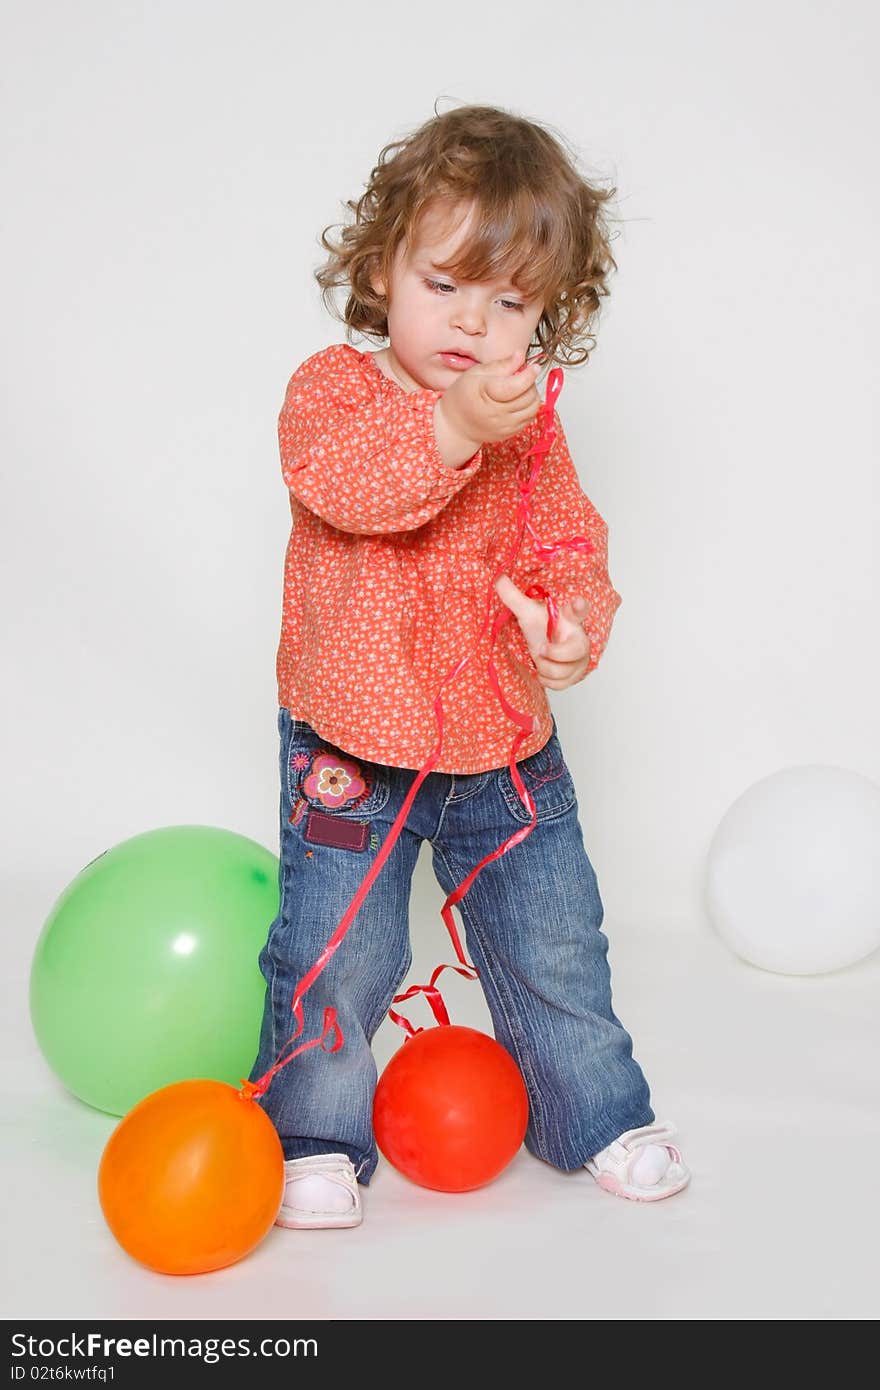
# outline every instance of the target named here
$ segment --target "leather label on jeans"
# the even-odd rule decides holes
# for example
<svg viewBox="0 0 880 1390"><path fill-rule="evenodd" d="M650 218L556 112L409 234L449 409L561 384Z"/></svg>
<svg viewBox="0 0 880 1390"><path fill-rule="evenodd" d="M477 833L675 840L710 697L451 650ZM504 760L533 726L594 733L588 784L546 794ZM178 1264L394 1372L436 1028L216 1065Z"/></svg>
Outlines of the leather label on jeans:
<svg viewBox="0 0 880 1390"><path fill-rule="evenodd" d="M304 838L309 843L360 851L366 849L370 828L369 822L348 821L313 808L307 814Z"/></svg>

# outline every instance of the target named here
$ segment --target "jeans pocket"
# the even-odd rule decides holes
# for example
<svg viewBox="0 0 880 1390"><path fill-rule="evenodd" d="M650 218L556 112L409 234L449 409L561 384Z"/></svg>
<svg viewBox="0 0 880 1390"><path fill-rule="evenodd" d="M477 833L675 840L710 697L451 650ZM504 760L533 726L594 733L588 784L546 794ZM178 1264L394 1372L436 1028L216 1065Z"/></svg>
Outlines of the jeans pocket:
<svg viewBox="0 0 880 1390"><path fill-rule="evenodd" d="M554 732L542 749L516 765L524 786L534 800L537 821L548 820L566 813L576 802L576 790L572 776L565 762L558 736ZM516 789L509 768L505 767L498 774L497 784L507 808L517 822L528 824L531 818Z"/></svg>
<svg viewBox="0 0 880 1390"><path fill-rule="evenodd" d="M369 819L387 804L391 791L391 768L356 757L323 740L305 721L292 720L286 763L288 795L292 806L303 803L322 812L343 818Z"/></svg>

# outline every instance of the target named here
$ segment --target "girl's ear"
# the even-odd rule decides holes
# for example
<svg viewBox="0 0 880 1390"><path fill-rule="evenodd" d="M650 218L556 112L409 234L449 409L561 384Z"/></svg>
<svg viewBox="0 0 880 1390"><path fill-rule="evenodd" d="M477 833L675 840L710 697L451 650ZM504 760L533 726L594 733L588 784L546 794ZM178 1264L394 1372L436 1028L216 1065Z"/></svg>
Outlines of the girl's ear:
<svg viewBox="0 0 880 1390"><path fill-rule="evenodd" d="M371 287L375 293L380 297L385 297L387 289L386 283L380 272L379 266L371 271L369 279Z"/></svg>

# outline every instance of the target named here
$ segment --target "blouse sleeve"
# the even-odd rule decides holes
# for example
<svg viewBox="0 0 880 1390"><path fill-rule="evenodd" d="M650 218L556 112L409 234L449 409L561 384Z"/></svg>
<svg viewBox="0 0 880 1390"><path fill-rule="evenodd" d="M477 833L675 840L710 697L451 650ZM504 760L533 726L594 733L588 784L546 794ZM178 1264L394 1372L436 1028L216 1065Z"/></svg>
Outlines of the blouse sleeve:
<svg viewBox="0 0 880 1390"><path fill-rule="evenodd" d="M381 382L373 383L348 348L328 349L305 362L290 380L279 419L278 433L283 477L289 490L301 504L338 529L361 534L402 532L418 528L435 517L481 468L483 450L479 450L457 470L444 465L434 436L433 413L441 392L427 389L410 393L384 389Z"/></svg>

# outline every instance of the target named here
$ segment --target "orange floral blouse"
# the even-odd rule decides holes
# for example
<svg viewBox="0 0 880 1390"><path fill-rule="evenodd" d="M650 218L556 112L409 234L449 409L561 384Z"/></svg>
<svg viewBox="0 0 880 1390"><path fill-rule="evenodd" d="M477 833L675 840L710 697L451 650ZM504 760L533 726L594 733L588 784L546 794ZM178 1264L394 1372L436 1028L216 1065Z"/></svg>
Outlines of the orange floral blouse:
<svg viewBox="0 0 880 1390"><path fill-rule="evenodd" d="M501 602L491 585L501 567L521 590L538 581L561 604L580 594L592 605L582 625L591 641L590 671L600 661L620 599L607 574L607 526L581 489L557 414L555 439L543 461L531 501L532 525L543 543L587 535L595 548L588 555L563 549L547 564L536 563L527 533L512 567L507 564L517 531L517 462L541 434L538 419L504 442L485 445L459 470L443 465L433 432L433 409L442 392L426 389L408 393L383 373L372 354L338 343L307 358L290 379L278 424L282 472L290 497L292 525L285 561L281 633L277 656L278 702L334 746L369 761L411 769L421 769L438 740L433 706L445 675L474 647L491 593L493 617ZM442 694L445 737L435 772L471 774L506 765L517 728L506 716L489 681L490 622L469 662ZM520 760L543 748L552 731L551 709L518 623L512 614L500 632L492 654L502 691L515 707L536 717L536 731L517 751Z"/></svg>

